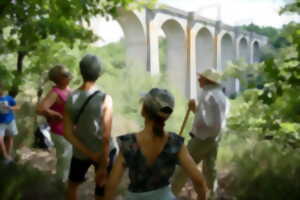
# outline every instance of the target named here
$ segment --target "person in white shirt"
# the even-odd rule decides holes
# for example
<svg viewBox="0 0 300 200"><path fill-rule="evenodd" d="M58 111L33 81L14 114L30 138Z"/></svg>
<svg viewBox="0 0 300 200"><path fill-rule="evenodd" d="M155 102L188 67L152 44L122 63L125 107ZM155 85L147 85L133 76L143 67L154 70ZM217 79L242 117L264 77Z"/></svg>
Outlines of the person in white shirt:
<svg viewBox="0 0 300 200"><path fill-rule="evenodd" d="M217 188L215 164L217 156L218 146L220 139L222 130L224 130L226 126L226 118L229 108L229 103L227 98L222 91L221 82L221 74L213 69L208 69L203 72L198 74L198 78L199 84L202 89L202 91L198 99L198 104L194 99L190 100L188 105L190 110L195 113L195 116L192 129L190 133L191 139L188 145L188 149L195 162L199 164L202 160L202 170L210 192L210 196L212 197L214 192ZM181 168L177 168L172 181L172 190L177 197L188 179Z"/></svg>

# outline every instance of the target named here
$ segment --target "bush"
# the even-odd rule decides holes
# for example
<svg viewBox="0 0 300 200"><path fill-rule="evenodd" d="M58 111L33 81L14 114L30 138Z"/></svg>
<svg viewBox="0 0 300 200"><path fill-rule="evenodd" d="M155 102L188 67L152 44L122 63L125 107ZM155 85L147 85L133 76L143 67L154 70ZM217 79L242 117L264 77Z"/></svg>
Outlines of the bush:
<svg viewBox="0 0 300 200"><path fill-rule="evenodd" d="M63 184L58 181L55 177L45 173L39 171L27 165L16 165L12 164L10 165L4 166L0 164L0 188L1 200L54 200L63 200L65 192Z"/></svg>
<svg viewBox="0 0 300 200"><path fill-rule="evenodd" d="M234 151L233 156L231 155L227 161L230 168L229 178L230 182L226 183L228 185L228 189L232 196L239 200L265 200L269 199L274 200L281 200L285 199L294 200L298 200L300 195L300 183L299 179L300 175L300 156L299 152L293 151L289 148L281 148L283 147L272 143L272 141L257 141L253 140L248 142L235 140L240 147L243 146L239 151ZM230 144L234 146L236 144L232 143Z"/></svg>

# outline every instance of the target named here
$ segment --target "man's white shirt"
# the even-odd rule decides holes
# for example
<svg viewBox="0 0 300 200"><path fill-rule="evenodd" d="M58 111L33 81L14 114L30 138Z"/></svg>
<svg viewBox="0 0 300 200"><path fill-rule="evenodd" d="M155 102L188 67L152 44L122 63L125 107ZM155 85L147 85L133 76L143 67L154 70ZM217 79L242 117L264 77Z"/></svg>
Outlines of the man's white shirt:
<svg viewBox="0 0 300 200"><path fill-rule="evenodd" d="M198 105L196 109L195 116L191 133L196 137L202 139L213 138L217 138L220 134L222 130L226 127L226 118L228 114L229 110L229 102L227 98L222 91L221 87L209 85L209 86L204 87L198 99Z"/></svg>

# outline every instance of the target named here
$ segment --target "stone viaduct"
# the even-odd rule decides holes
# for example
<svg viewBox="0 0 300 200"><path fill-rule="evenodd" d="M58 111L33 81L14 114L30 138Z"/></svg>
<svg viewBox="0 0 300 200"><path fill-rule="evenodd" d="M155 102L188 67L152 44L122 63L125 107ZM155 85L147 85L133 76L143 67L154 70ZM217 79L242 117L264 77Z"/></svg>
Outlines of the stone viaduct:
<svg viewBox="0 0 300 200"><path fill-rule="evenodd" d="M160 73L159 46L159 34L162 30L166 36L167 44L167 51L166 55L167 65L167 75L172 83L188 97L192 98L197 96L196 72L200 72L208 68L214 68L222 72L229 61L243 58L247 63L253 63L259 61L260 48L267 44L267 38L263 36L250 32L243 31L235 27L224 24L220 21L215 21L199 16L193 12L187 12L166 6L156 9L144 9L140 11L130 11L120 10L117 20L122 28L124 33L126 48L126 64L129 66L141 66L146 67L147 71L154 75ZM237 80L230 80L225 83L226 89L226 94L231 95L239 90L239 85Z"/></svg>

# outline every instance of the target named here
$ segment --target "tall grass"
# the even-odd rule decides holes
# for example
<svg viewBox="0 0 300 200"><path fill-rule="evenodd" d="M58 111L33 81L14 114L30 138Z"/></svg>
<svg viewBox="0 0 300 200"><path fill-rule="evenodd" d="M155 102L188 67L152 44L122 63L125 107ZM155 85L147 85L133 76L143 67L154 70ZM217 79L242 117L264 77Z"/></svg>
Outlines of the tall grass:
<svg viewBox="0 0 300 200"><path fill-rule="evenodd" d="M141 105L140 98L141 100L141 95L149 91L150 89L155 87L167 89L174 95L175 99L175 110L166 124L166 130L175 132L179 132L180 127L184 117L186 110L186 98L175 88L169 83L163 79L160 75L152 76L142 68L127 68L121 70L113 76L108 73L103 75L100 79L98 83L103 89L106 92L112 96L114 103L114 120L113 125L114 129L114 134L117 135L125 133L138 131L143 125L143 119L140 113ZM186 128L186 134L191 127L191 119Z"/></svg>

